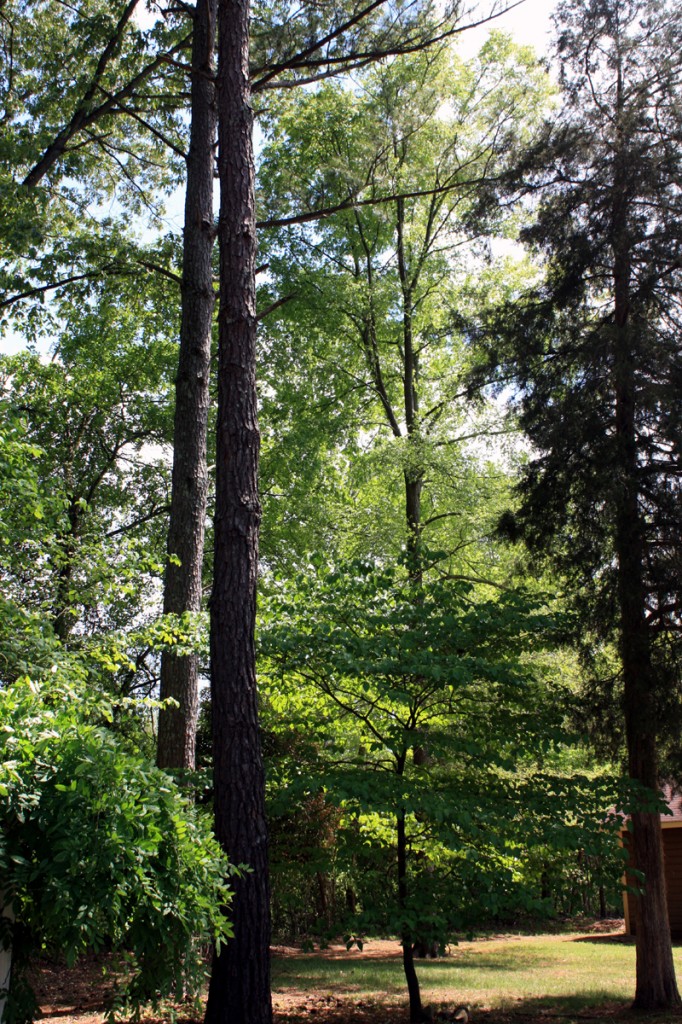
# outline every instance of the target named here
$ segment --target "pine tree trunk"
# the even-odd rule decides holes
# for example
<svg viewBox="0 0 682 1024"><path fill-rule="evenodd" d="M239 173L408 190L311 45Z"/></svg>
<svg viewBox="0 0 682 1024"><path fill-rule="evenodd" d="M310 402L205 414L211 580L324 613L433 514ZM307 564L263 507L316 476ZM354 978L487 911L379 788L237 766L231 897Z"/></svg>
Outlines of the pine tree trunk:
<svg viewBox="0 0 682 1024"><path fill-rule="evenodd" d="M212 326L215 299L212 277L212 256L215 238L213 208L214 154L217 119L213 65L217 0L197 0L193 28L191 94L191 122L187 171L183 244L182 305L178 372L176 382L173 471L164 600L164 613L200 612L202 598L202 574L208 480L206 459ZM179 656L168 650L162 654L160 697L176 699L179 707L162 710L159 716L157 762L159 767L194 769L198 694L198 655Z"/></svg>
<svg viewBox="0 0 682 1024"><path fill-rule="evenodd" d="M234 884L234 900L229 910L235 935L213 962L206 1015L206 1024L271 1024L269 951L270 927L266 829L264 807L264 776L258 723L254 635L260 511L257 484L259 445L255 370L256 356L255 261L256 251L254 169L248 63L249 41L249 0L220 0L218 88L221 205L219 226L220 276L218 404L214 579L211 606L211 676L216 834L234 864L246 864L251 870Z"/></svg>
<svg viewBox="0 0 682 1024"><path fill-rule="evenodd" d="M615 532L620 620L620 652L623 675L625 724L630 777L651 790L658 791L656 691L657 687L651 649L651 639L646 619L645 553L646 545L646 528L640 506L636 404L637 323L632 321L629 295L631 273L627 234L626 197L617 188L613 216L614 226L614 377L616 404L616 464L614 468ZM634 1007L645 1010L680 1006L674 969L666 893L659 813L637 813L632 814L632 842L635 864L645 875L644 890L639 899L639 917L636 938L636 989Z"/></svg>

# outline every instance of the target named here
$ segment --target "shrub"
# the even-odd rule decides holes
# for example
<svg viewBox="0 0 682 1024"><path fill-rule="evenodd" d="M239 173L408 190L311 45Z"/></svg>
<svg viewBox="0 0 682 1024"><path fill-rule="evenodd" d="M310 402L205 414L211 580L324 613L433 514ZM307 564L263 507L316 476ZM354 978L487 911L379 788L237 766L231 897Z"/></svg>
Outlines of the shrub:
<svg viewBox="0 0 682 1024"><path fill-rule="evenodd" d="M120 980L110 1013L136 1014L143 1004L178 994L196 995L204 975L202 948L209 942L221 943L231 933L224 909L229 905L228 865L204 815L166 774L128 747L109 726L114 710L105 697L89 693L84 684L64 682L56 668L52 679L39 684L24 677L0 692L0 860L6 905L12 903L16 919L12 940L14 962L8 1014L15 1020L31 1019L31 1000L21 966L40 951L61 953L70 964L85 951L106 949L119 953Z"/></svg>

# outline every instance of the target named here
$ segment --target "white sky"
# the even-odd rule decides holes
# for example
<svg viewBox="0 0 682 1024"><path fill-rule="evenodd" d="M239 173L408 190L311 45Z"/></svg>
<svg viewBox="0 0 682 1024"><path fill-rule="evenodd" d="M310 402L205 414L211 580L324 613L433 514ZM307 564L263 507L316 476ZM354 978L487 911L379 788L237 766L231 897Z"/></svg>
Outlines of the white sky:
<svg viewBox="0 0 682 1024"><path fill-rule="evenodd" d="M552 25L550 18L556 4L556 0L523 0L520 4L497 18L489 25L467 31L460 35L460 51L467 56L476 53L485 40L491 28L498 28L512 35L517 42L526 45L531 45L541 54L546 52L551 35ZM510 6L515 0L508 0L497 6ZM485 3L481 2L478 10L485 11Z"/></svg>

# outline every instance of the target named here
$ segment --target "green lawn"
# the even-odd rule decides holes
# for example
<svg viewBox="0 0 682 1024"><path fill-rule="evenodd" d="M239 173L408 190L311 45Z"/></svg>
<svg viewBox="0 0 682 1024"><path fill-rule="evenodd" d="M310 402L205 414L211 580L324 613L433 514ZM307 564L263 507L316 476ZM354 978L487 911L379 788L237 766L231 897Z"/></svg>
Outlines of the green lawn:
<svg viewBox="0 0 682 1024"><path fill-rule="evenodd" d="M587 1007L602 1012L624 1008L633 998L635 954L634 943L619 936L580 935L514 936L464 943L451 949L451 955L442 960L417 962L424 1004L441 1005L465 1003L480 1010L534 1013L551 1010L567 1020L575 1013L583 1016ZM365 952L302 954L274 958L274 993L371 1000L389 1006L405 1000L405 988L398 945L368 942ZM682 978L682 946L675 949L678 978ZM655 1018L659 1021L674 1019L669 1015Z"/></svg>

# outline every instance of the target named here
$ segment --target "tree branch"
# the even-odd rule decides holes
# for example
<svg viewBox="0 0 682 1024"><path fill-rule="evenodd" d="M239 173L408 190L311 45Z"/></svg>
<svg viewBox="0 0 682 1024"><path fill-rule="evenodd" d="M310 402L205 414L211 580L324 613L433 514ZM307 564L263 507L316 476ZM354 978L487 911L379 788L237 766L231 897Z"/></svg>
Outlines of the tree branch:
<svg viewBox="0 0 682 1024"><path fill-rule="evenodd" d="M88 104L99 86L99 82L95 79L67 125L60 131L47 148L40 159L22 181L25 187L35 187L64 153L71 139L83 129L93 124L120 104L122 100L128 98L142 82L163 64L170 55L186 48L191 41L191 35L187 35L167 53L159 55L136 75L124 86L103 103L88 112Z"/></svg>
<svg viewBox="0 0 682 1024"><path fill-rule="evenodd" d="M99 271L70 276L61 280L44 285L35 287L24 292L16 294L0 301L0 309L5 308L23 299L36 296L72 283L76 283L85 280L91 280L104 275L108 272L104 269L99 270Z"/></svg>
<svg viewBox="0 0 682 1024"><path fill-rule="evenodd" d="M170 510L170 505L164 505L153 510L136 520L130 523L109 531L104 535L108 538L123 534L130 531L143 524L161 515L167 514Z"/></svg>
<svg viewBox="0 0 682 1024"><path fill-rule="evenodd" d="M366 199L359 199L352 197L333 206L288 217L257 221L257 229L269 229L296 225L324 219L337 213L362 207L378 205L408 199L430 196L450 192L460 188L464 188L474 186L484 180L489 182L491 179L477 179L464 182L459 181L439 186L433 188Z"/></svg>
<svg viewBox="0 0 682 1024"><path fill-rule="evenodd" d="M119 102L116 107L112 109L112 113L120 113L131 117L173 152L185 161L188 154L147 121L133 108L126 106ZM100 87L100 91L108 98L113 98L112 95Z"/></svg>
<svg viewBox="0 0 682 1024"><path fill-rule="evenodd" d="M180 285L182 284L182 276L147 259L136 259L135 262L146 269L157 273Z"/></svg>
<svg viewBox="0 0 682 1024"><path fill-rule="evenodd" d="M370 4L344 23L334 29L326 35L315 41L309 46L284 62L274 65L267 71L265 67L252 70L252 75L262 74L262 78L252 84L252 93L259 91L270 80L282 71L301 64L309 56L334 40L364 19L373 11L384 4L388 0L374 0Z"/></svg>
<svg viewBox="0 0 682 1024"><path fill-rule="evenodd" d="M498 11L461 26L457 25L428 38L413 37L409 41L381 47L366 51L353 51L337 57L322 57L311 60L312 54L337 38L354 25L361 21L386 0L376 0L346 23L300 52L268 69L264 66L253 70L252 75L263 75L252 83L252 93L256 93L266 88L276 88L278 85L268 85L282 71L337 65L339 73L346 73L350 66L356 67L391 56L404 55L417 52L444 41L458 34L491 22L525 2L525 0L517 0ZM329 71L321 73L320 77L329 77ZM318 80L312 77L310 81Z"/></svg>
<svg viewBox="0 0 682 1024"><path fill-rule="evenodd" d="M256 315L256 322L260 322L266 317L277 309L296 297L296 293L291 293L280 298L269 305Z"/></svg>

